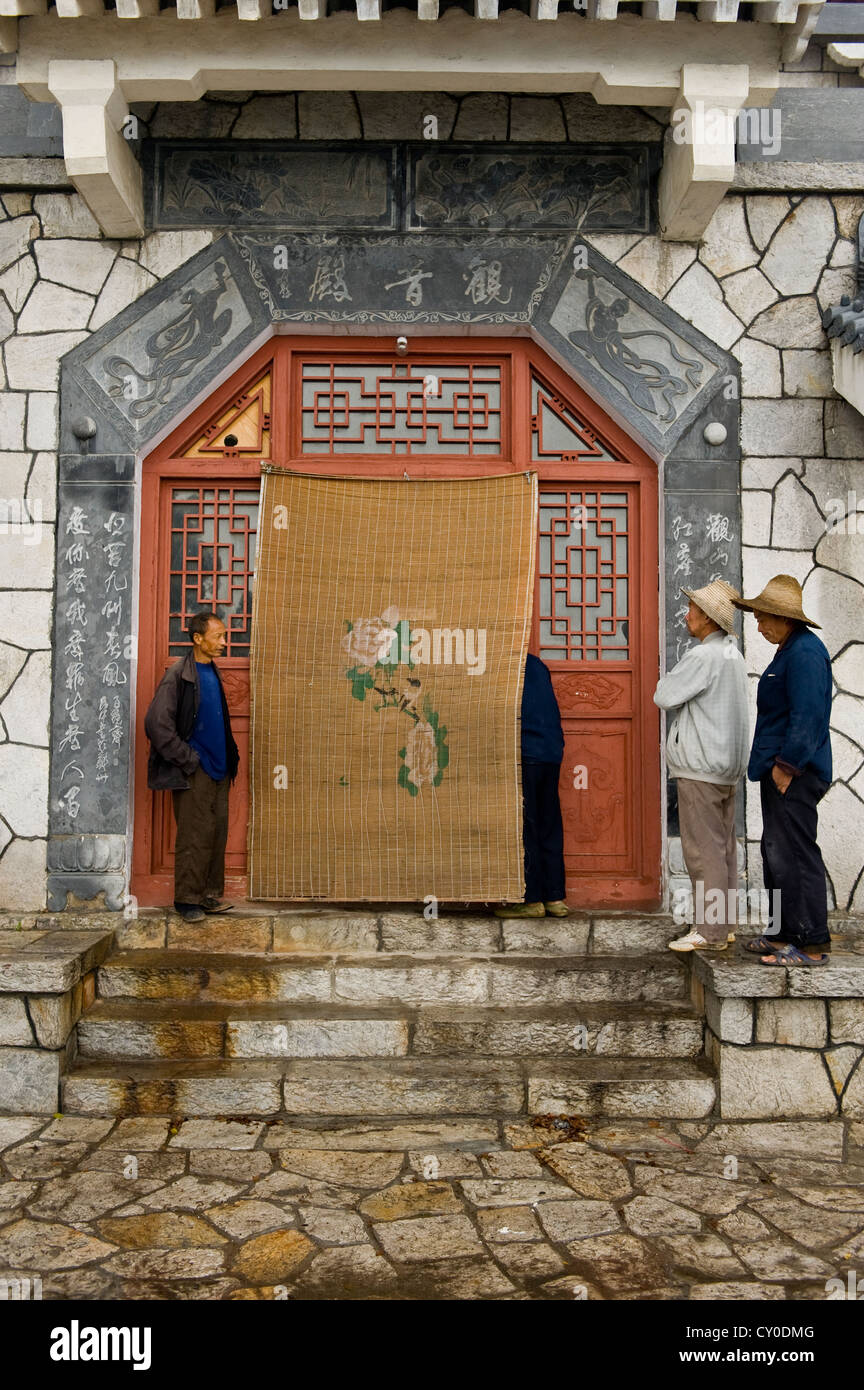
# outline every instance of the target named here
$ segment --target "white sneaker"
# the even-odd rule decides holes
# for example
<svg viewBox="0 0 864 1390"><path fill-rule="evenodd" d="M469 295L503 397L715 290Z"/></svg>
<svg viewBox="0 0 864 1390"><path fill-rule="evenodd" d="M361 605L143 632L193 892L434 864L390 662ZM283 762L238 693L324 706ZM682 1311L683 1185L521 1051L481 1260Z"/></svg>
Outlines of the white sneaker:
<svg viewBox="0 0 864 1390"><path fill-rule="evenodd" d="M705 938L693 927L685 935L668 943L669 949L680 952L686 952L694 950L726 950L727 942L718 943L710 942Z"/></svg>

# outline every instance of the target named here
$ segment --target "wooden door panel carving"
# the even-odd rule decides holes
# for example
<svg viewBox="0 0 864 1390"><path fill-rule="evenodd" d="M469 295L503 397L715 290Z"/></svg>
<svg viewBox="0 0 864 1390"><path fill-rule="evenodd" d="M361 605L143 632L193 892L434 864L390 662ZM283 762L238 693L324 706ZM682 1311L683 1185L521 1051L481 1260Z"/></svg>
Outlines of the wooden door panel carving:
<svg viewBox="0 0 864 1390"><path fill-rule="evenodd" d="M559 788L565 831L565 861L571 873L609 871L623 872L632 869L632 819L629 798L631 745L628 724L578 725L565 720L565 756Z"/></svg>

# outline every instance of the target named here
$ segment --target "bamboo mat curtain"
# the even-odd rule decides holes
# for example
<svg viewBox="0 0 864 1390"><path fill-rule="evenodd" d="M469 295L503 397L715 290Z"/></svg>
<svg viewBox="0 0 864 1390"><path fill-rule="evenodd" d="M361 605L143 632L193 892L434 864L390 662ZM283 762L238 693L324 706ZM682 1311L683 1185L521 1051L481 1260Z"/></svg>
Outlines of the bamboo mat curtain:
<svg viewBox="0 0 864 1390"><path fill-rule="evenodd" d="M264 471L255 587L252 662L250 893L253 899L334 901L519 900L524 893L519 728L522 682L532 609L537 500L536 473L437 481L375 480L299 475L273 469Z"/></svg>

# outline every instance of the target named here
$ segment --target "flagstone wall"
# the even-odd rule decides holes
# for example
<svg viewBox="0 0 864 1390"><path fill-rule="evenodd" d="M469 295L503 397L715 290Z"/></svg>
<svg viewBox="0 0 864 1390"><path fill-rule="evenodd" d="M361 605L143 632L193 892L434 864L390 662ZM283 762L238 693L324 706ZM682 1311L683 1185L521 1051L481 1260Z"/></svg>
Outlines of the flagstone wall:
<svg viewBox="0 0 864 1390"><path fill-rule="evenodd" d="M641 286L737 358L741 364L744 591L751 597L774 572L792 573L803 583L805 610L819 622L833 660L837 692L832 723L836 781L821 807L822 840L836 906L864 911L862 816L864 802L864 419L832 392L828 345L818 311L855 288L855 235L864 195L727 195L700 246L664 243L647 234L586 234L586 240ZM210 229L160 230L134 242L107 242L75 193L13 191L0 195L0 552L0 906L24 910L44 906L48 812L48 749L57 477L57 393L60 358L214 239ZM657 141L663 132L659 114L592 107L584 97L535 98L487 94L458 100L413 93L377 106L372 97L313 94L271 98L244 94L183 108L184 128L178 130L176 107L149 108L144 133L252 138L418 138L416 123L435 104L441 139ZM772 652L745 619L745 649L753 689ZM758 885L759 798L748 797L747 819L751 882ZM687 549L677 554L687 583ZM684 535L668 544L688 545Z"/></svg>

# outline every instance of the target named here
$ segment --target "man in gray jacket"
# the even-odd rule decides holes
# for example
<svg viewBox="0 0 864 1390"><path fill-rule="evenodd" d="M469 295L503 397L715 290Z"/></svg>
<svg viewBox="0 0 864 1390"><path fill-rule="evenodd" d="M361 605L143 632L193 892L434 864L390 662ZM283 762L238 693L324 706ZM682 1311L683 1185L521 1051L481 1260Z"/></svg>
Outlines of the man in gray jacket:
<svg viewBox="0 0 864 1390"><path fill-rule="evenodd" d="M680 832L684 860L694 893L694 925L685 935L670 943L671 950L724 950L735 919L734 907L737 903L737 849L735 831L735 787L747 768L749 745L746 667L733 635L735 612L732 601L741 596L724 580L716 580L699 590L681 590L690 600L686 620L689 633L696 641L674 668L660 680L654 695L655 704L671 713L667 739L668 774L677 779Z"/></svg>

